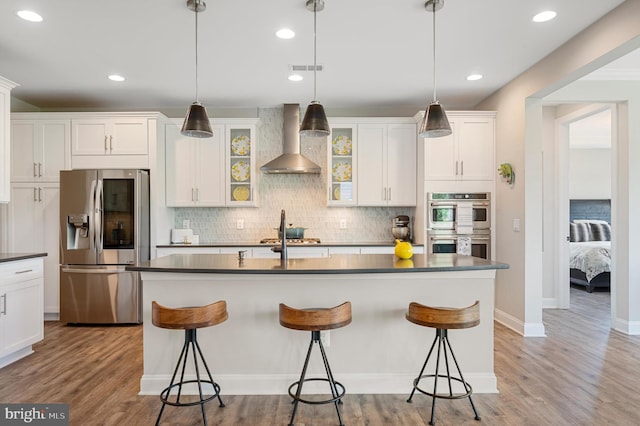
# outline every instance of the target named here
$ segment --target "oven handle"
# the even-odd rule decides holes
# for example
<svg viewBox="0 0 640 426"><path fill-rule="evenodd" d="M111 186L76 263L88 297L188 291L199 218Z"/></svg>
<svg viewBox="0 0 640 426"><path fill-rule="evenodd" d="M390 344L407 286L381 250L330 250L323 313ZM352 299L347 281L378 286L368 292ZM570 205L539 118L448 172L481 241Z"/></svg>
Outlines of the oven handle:
<svg viewBox="0 0 640 426"><path fill-rule="evenodd" d="M431 241L450 240L457 241L459 237L460 236L431 236L430 239ZM486 241L490 240L490 237L478 237L472 236L471 239L473 241Z"/></svg>
<svg viewBox="0 0 640 426"><path fill-rule="evenodd" d="M432 206L439 207L455 207L459 204L456 202L430 202L431 207ZM490 205L490 203L488 202L473 202L471 207L485 207Z"/></svg>

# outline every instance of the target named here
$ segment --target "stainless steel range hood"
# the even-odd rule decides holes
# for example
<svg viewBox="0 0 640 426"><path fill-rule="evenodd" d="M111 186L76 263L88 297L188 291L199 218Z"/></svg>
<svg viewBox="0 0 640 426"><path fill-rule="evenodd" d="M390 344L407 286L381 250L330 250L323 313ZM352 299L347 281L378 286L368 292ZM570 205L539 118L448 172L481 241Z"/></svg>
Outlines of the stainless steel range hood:
<svg viewBox="0 0 640 426"><path fill-rule="evenodd" d="M299 133L300 119L299 104L284 104L283 115L283 154L259 168L266 173L277 174L319 174L322 170L317 164L300 154L300 137Z"/></svg>

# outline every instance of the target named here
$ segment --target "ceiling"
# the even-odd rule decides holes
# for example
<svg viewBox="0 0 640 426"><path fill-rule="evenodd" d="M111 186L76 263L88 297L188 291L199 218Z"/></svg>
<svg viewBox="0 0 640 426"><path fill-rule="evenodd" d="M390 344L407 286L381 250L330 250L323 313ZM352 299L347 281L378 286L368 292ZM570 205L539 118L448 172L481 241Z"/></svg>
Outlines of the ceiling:
<svg viewBox="0 0 640 426"><path fill-rule="evenodd" d="M184 111L195 98L195 18L184 0L1 0L0 5L0 75L19 83L12 96L43 110L141 110ZM325 68L317 76L318 99L329 110L340 108L423 109L433 95L432 13L425 12L423 0L325 0L325 9L317 14L317 62ZM602 0L585 5L585 0L516 1L512 0L445 0L445 7L436 13L437 69L437 96L448 110L471 108L624 1ZM287 79L290 64L313 65L313 13L306 9L304 0L208 0L206 12L199 14L199 98L208 109L272 107L287 103L307 104L313 97L313 72L307 72L303 81L295 83ZM33 9L45 17L42 23L29 23L15 16L20 9ZM530 21L533 15L547 8L557 11L556 19L539 25ZM296 38L281 41L273 35L282 26L295 30ZM127 78L120 84L105 78L114 72ZM478 81L465 80L471 72L485 75Z"/></svg>

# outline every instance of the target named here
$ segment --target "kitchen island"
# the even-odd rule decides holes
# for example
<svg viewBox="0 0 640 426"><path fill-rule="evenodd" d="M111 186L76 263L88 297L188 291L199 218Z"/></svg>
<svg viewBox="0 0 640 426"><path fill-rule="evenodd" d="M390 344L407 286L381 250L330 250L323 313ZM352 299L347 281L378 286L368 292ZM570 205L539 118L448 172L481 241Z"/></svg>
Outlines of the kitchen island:
<svg viewBox="0 0 640 426"><path fill-rule="evenodd" d="M476 327L452 332L450 338L466 377L476 392L498 392L493 366L493 333L494 283L496 271L509 265L477 258L452 254L415 255L409 260L401 260L392 255L333 255L327 258L289 259L239 259L237 255L176 254L126 268L141 272L143 284L144 367L140 394L158 394L169 382L184 336L179 331L156 328L151 321L151 301L170 307L196 306L226 299L229 313L229 321L199 331L199 341L216 381L221 385L223 394L286 394L289 384L298 379L310 337L309 333L290 330L279 325L278 312L279 302L298 308L335 306L351 300L353 321L346 327L327 333L323 336L334 375L345 385L348 393L409 393L434 336L435 330L414 325L405 319L406 308L413 301L434 306L464 307L480 301L480 324ZM322 367L320 360L313 357L309 368L312 374L320 374Z"/></svg>

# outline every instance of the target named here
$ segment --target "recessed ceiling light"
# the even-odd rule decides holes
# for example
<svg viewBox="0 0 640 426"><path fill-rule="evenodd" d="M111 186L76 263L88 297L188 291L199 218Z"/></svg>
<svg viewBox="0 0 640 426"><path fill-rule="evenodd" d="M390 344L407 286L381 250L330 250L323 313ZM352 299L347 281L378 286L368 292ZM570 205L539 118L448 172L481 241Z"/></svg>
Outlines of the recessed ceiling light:
<svg viewBox="0 0 640 426"><path fill-rule="evenodd" d="M483 75L481 74L472 74L468 76L467 76L466 80L471 81L479 80L483 78Z"/></svg>
<svg viewBox="0 0 640 426"><path fill-rule="evenodd" d="M532 20L539 23L541 22L545 22L553 19L557 16L555 11L544 11L535 15Z"/></svg>
<svg viewBox="0 0 640 426"><path fill-rule="evenodd" d="M122 76L115 74L111 74L113 75L109 75L108 78L109 80L117 82L121 82L125 80L126 79Z"/></svg>
<svg viewBox="0 0 640 426"><path fill-rule="evenodd" d="M35 12L27 10L22 10L17 12L17 15L21 18L28 21L33 22L39 22L43 21L43 20L42 16Z"/></svg>
<svg viewBox="0 0 640 426"><path fill-rule="evenodd" d="M295 32L290 29L286 28L284 28L277 31L276 34L277 37L283 39L290 39L295 37Z"/></svg>
<svg viewBox="0 0 640 426"><path fill-rule="evenodd" d="M303 80L303 76L298 74L292 74L288 76L288 79L291 81L297 82Z"/></svg>

